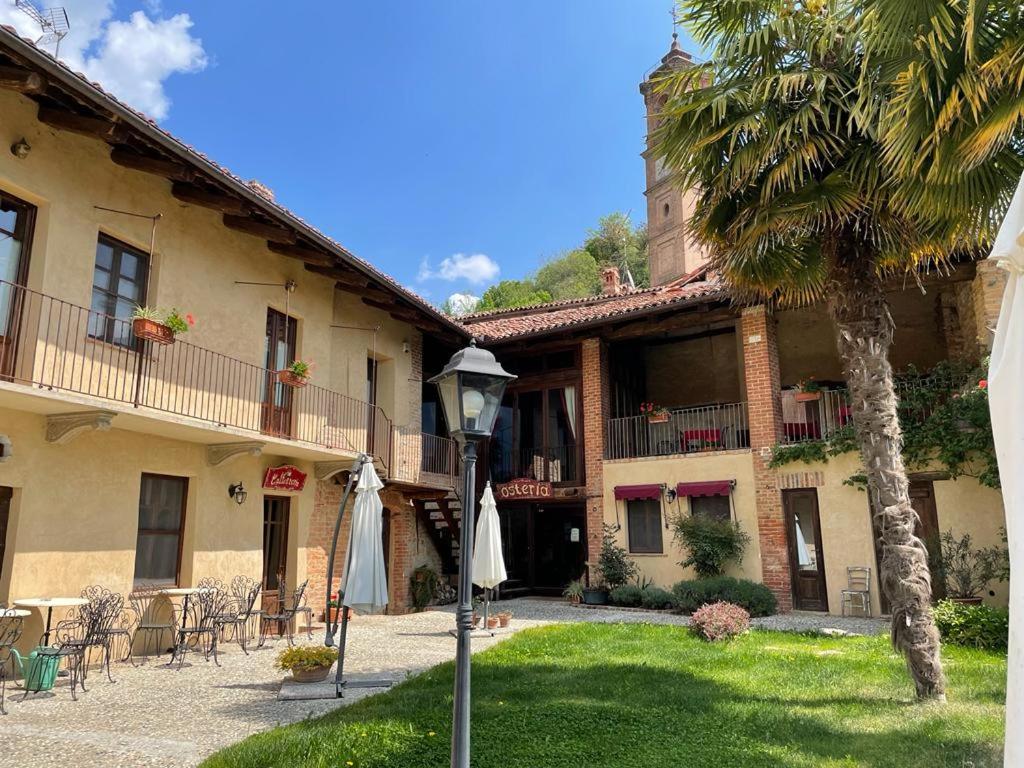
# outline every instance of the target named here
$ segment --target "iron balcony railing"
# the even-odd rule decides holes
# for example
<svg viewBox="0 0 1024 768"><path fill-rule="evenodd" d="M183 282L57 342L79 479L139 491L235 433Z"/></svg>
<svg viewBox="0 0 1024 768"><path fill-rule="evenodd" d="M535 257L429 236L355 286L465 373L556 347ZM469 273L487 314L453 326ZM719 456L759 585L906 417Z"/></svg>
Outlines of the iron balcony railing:
<svg viewBox="0 0 1024 768"><path fill-rule="evenodd" d="M642 415L609 419L607 423L605 455L607 459L620 459L750 448L749 422L746 403L741 402L682 409L674 409L661 416Z"/></svg>
<svg viewBox="0 0 1024 768"><path fill-rule="evenodd" d="M528 478L555 483L572 483L580 480L578 449L576 444L542 447L522 447L517 450L498 450L493 445L490 454L490 470L492 482L501 483L518 478Z"/></svg>
<svg viewBox="0 0 1024 768"><path fill-rule="evenodd" d="M394 440L394 461L389 477L394 480L410 483L449 487L453 486L459 470L457 444L454 439L418 432L407 432L396 428Z"/></svg>
<svg viewBox="0 0 1024 768"><path fill-rule="evenodd" d="M293 440L331 449L371 453L385 470L391 463L392 424L382 408L312 384L294 389L277 381L276 372L179 340L167 346L142 341L132 334L132 323L0 280L0 380L31 385L49 390L85 395L200 420L209 424Z"/></svg>

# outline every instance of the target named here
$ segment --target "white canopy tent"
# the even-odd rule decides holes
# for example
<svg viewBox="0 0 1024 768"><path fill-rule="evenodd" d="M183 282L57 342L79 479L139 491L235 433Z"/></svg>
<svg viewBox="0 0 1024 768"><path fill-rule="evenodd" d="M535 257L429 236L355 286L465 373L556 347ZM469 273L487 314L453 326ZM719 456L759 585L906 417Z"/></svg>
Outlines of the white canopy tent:
<svg viewBox="0 0 1024 768"><path fill-rule="evenodd" d="M990 257L1010 272L1003 298L990 361L988 386L992 428L999 467L1011 564L1010 595L1010 620L1004 764L1008 768L1024 765L1024 668L1024 478L1019 470L1024 464L1024 281L1024 177L1013 198Z"/></svg>

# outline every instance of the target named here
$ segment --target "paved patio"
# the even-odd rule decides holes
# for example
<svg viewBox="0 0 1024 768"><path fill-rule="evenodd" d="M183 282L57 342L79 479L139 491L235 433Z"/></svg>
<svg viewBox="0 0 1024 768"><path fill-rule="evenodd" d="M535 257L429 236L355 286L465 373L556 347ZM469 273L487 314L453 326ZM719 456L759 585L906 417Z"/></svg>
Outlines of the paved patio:
<svg viewBox="0 0 1024 768"><path fill-rule="evenodd" d="M167 669L152 659L146 666L114 665L114 685L100 671L91 672L88 691L72 702L65 682L61 681L53 694L37 694L22 702L20 690L8 685L7 717L0 716L0 764L34 768L62 763L82 768L102 766L193 766L209 754L252 733L320 714L378 691L355 688L345 700L281 701L277 698L283 674L272 666L283 640L245 656L235 644L226 645L219 668L192 654L181 671ZM395 617L359 617L350 624L346 669L356 673L377 673L389 678L412 674L454 657L455 640L447 631L453 627L453 606L442 609ZM559 601L521 599L502 603L502 608L512 610L514 630L555 622L576 621L611 622L650 622L685 625L687 617L646 612L576 608ZM887 624L877 620L847 619L809 614L791 614L757 622L772 624L772 628L812 629L825 626L853 632L884 632ZM484 649L514 634L508 631L493 638L474 638L474 651ZM322 642L322 636L309 641L303 635L300 642Z"/></svg>

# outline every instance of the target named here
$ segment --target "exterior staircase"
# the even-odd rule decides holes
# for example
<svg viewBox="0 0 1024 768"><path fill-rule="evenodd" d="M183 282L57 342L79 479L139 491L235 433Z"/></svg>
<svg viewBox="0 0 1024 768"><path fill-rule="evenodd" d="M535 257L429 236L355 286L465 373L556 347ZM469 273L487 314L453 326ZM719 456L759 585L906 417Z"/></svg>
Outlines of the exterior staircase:
<svg viewBox="0 0 1024 768"><path fill-rule="evenodd" d="M423 526L434 545L441 559L443 575L453 575L457 573L460 550L460 529L462 510L461 502L457 494L449 492L447 496L429 500L413 500L419 522Z"/></svg>

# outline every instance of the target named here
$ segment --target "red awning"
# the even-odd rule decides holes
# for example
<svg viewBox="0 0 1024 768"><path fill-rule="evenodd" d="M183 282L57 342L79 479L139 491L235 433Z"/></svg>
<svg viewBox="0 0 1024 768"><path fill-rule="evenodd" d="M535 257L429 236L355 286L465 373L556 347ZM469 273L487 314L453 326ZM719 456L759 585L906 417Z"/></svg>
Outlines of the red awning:
<svg viewBox="0 0 1024 768"><path fill-rule="evenodd" d="M720 481L715 481L684 483L679 483L676 487L677 496L714 496L718 495L725 496L729 496L732 486L732 481L728 480L722 480Z"/></svg>
<svg viewBox="0 0 1024 768"><path fill-rule="evenodd" d="M660 499L662 494L662 486L659 484L648 484L644 485L616 486L614 489L614 496L616 500L653 500Z"/></svg>

